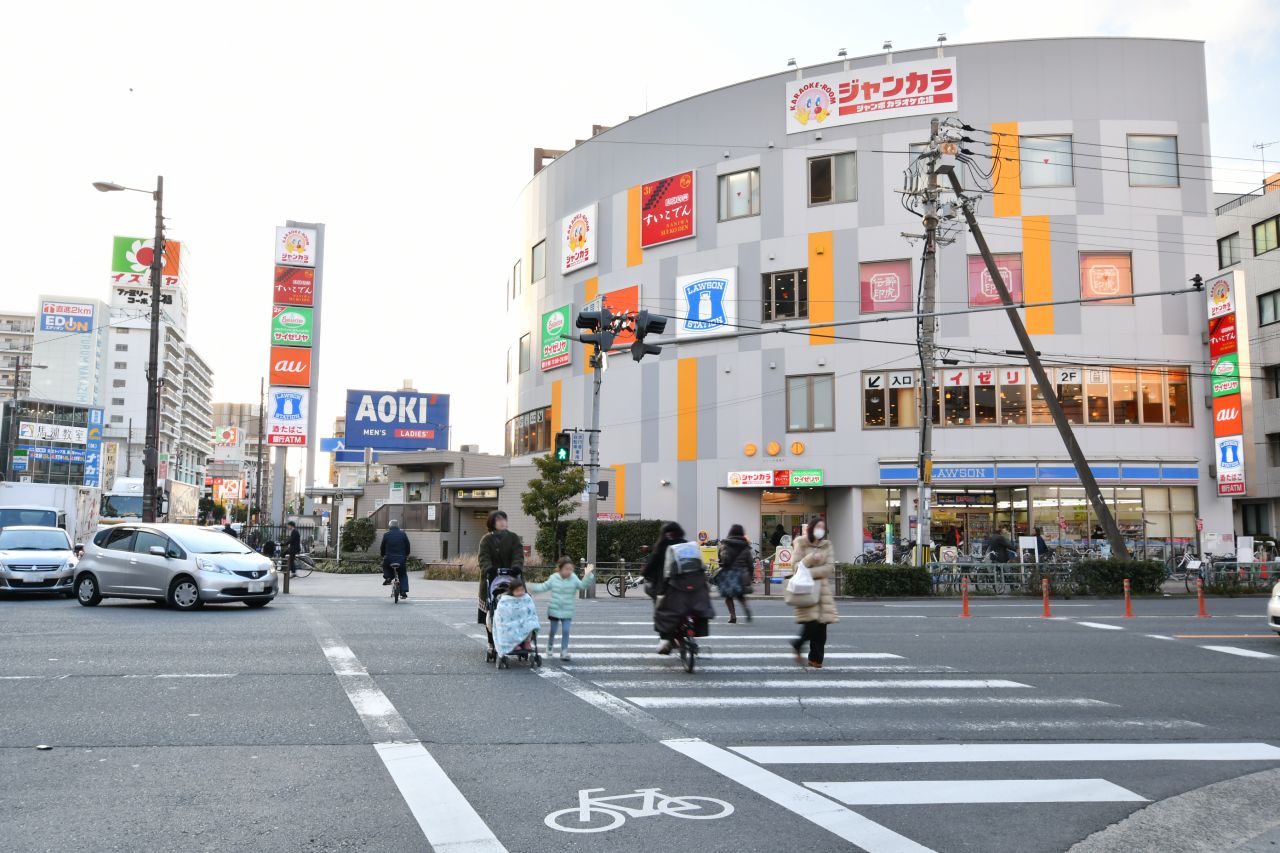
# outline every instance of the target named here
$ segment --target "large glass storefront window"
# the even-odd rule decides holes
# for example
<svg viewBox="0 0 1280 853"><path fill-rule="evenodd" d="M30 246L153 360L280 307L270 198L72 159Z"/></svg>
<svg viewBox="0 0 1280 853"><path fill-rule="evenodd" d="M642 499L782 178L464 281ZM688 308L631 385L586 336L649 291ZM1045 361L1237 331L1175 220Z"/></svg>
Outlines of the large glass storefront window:
<svg viewBox="0 0 1280 853"><path fill-rule="evenodd" d="M518 456L550 452L552 443L551 432L551 408L549 406L524 413L508 421L506 427L506 452L508 456Z"/></svg>

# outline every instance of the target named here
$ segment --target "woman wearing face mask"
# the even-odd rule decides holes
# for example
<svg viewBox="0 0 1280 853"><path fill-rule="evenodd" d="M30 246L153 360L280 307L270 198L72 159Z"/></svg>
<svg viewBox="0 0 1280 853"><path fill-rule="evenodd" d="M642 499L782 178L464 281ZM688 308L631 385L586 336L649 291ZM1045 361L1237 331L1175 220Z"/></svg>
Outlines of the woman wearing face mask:
<svg viewBox="0 0 1280 853"><path fill-rule="evenodd" d="M794 544L794 556L797 563L803 563L813 576L819 593L817 605L796 608L795 621L801 625L799 637L791 642L797 664L806 664L801 652L807 643L809 648L807 665L818 670L823 666L828 625L839 621L834 598L834 562L833 549L827 536L828 532L826 521L820 517L815 517L809 524L807 533L797 538Z"/></svg>

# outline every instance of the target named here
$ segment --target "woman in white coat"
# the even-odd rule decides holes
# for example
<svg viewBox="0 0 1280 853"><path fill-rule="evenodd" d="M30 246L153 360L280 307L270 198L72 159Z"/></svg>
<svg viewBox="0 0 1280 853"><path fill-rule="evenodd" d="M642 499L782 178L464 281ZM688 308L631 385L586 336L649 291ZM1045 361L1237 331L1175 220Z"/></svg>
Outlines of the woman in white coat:
<svg viewBox="0 0 1280 853"><path fill-rule="evenodd" d="M809 645L807 666L815 669L822 668L824 660L827 626L839 621L834 599L835 565L832 546L828 538L826 520L816 516L808 526L807 532L794 542L794 558L797 564L803 563L812 575L817 586L818 598L817 604L795 608L795 621L801 625L799 637L791 642L797 664L804 665L803 648Z"/></svg>

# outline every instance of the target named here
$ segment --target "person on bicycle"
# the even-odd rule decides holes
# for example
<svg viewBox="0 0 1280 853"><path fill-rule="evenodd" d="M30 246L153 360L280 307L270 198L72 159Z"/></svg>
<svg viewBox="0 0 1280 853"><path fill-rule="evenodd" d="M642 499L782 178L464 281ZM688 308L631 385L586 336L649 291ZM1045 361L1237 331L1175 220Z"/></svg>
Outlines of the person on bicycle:
<svg viewBox="0 0 1280 853"><path fill-rule="evenodd" d="M287 567L291 577L296 577L296 564L297 558L301 551L300 532L298 531L296 522L291 520L287 523L288 535L286 550L287 563Z"/></svg>
<svg viewBox="0 0 1280 853"><path fill-rule="evenodd" d="M701 559L700 548L687 542L679 525L673 521L663 526L664 536L669 533L663 553L662 572L655 591L654 629L664 641L656 653L663 655L670 654L687 618L691 616L699 623L699 636L705 636L705 622L714 617L706 571Z"/></svg>
<svg viewBox="0 0 1280 853"><path fill-rule="evenodd" d="M486 625L489 651L493 652L495 648L492 630L486 623L489 589L499 569L507 569L521 576L524 564L524 547L520 537L508 529L508 515L500 509L489 513L486 523L488 531L478 545L478 560L480 569L478 623Z"/></svg>
<svg viewBox="0 0 1280 853"><path fill-rule="evenodd" d="M389 521L389 528L382 538L380 548L383 564L384 586L391 585L394 576L398 575L400 583L400 597L403 599L408 597L408 572L407 563L411 548L408 536L399 526L399 520L394 518Z"/></svg>

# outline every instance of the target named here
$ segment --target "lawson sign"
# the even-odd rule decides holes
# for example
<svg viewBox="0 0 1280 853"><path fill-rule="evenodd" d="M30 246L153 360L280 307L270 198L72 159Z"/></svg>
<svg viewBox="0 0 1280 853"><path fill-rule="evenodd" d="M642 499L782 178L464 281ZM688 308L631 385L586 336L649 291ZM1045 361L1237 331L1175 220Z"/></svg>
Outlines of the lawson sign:
<svg viewBox="0 0 1280 853"><path fill-rule="evenodd" d="M412 391L374 391L349 389L347 393L345 448L349 450L366 448L406 451L430 449L448 450L449 408L449 395L421 393Z"/></svg>

